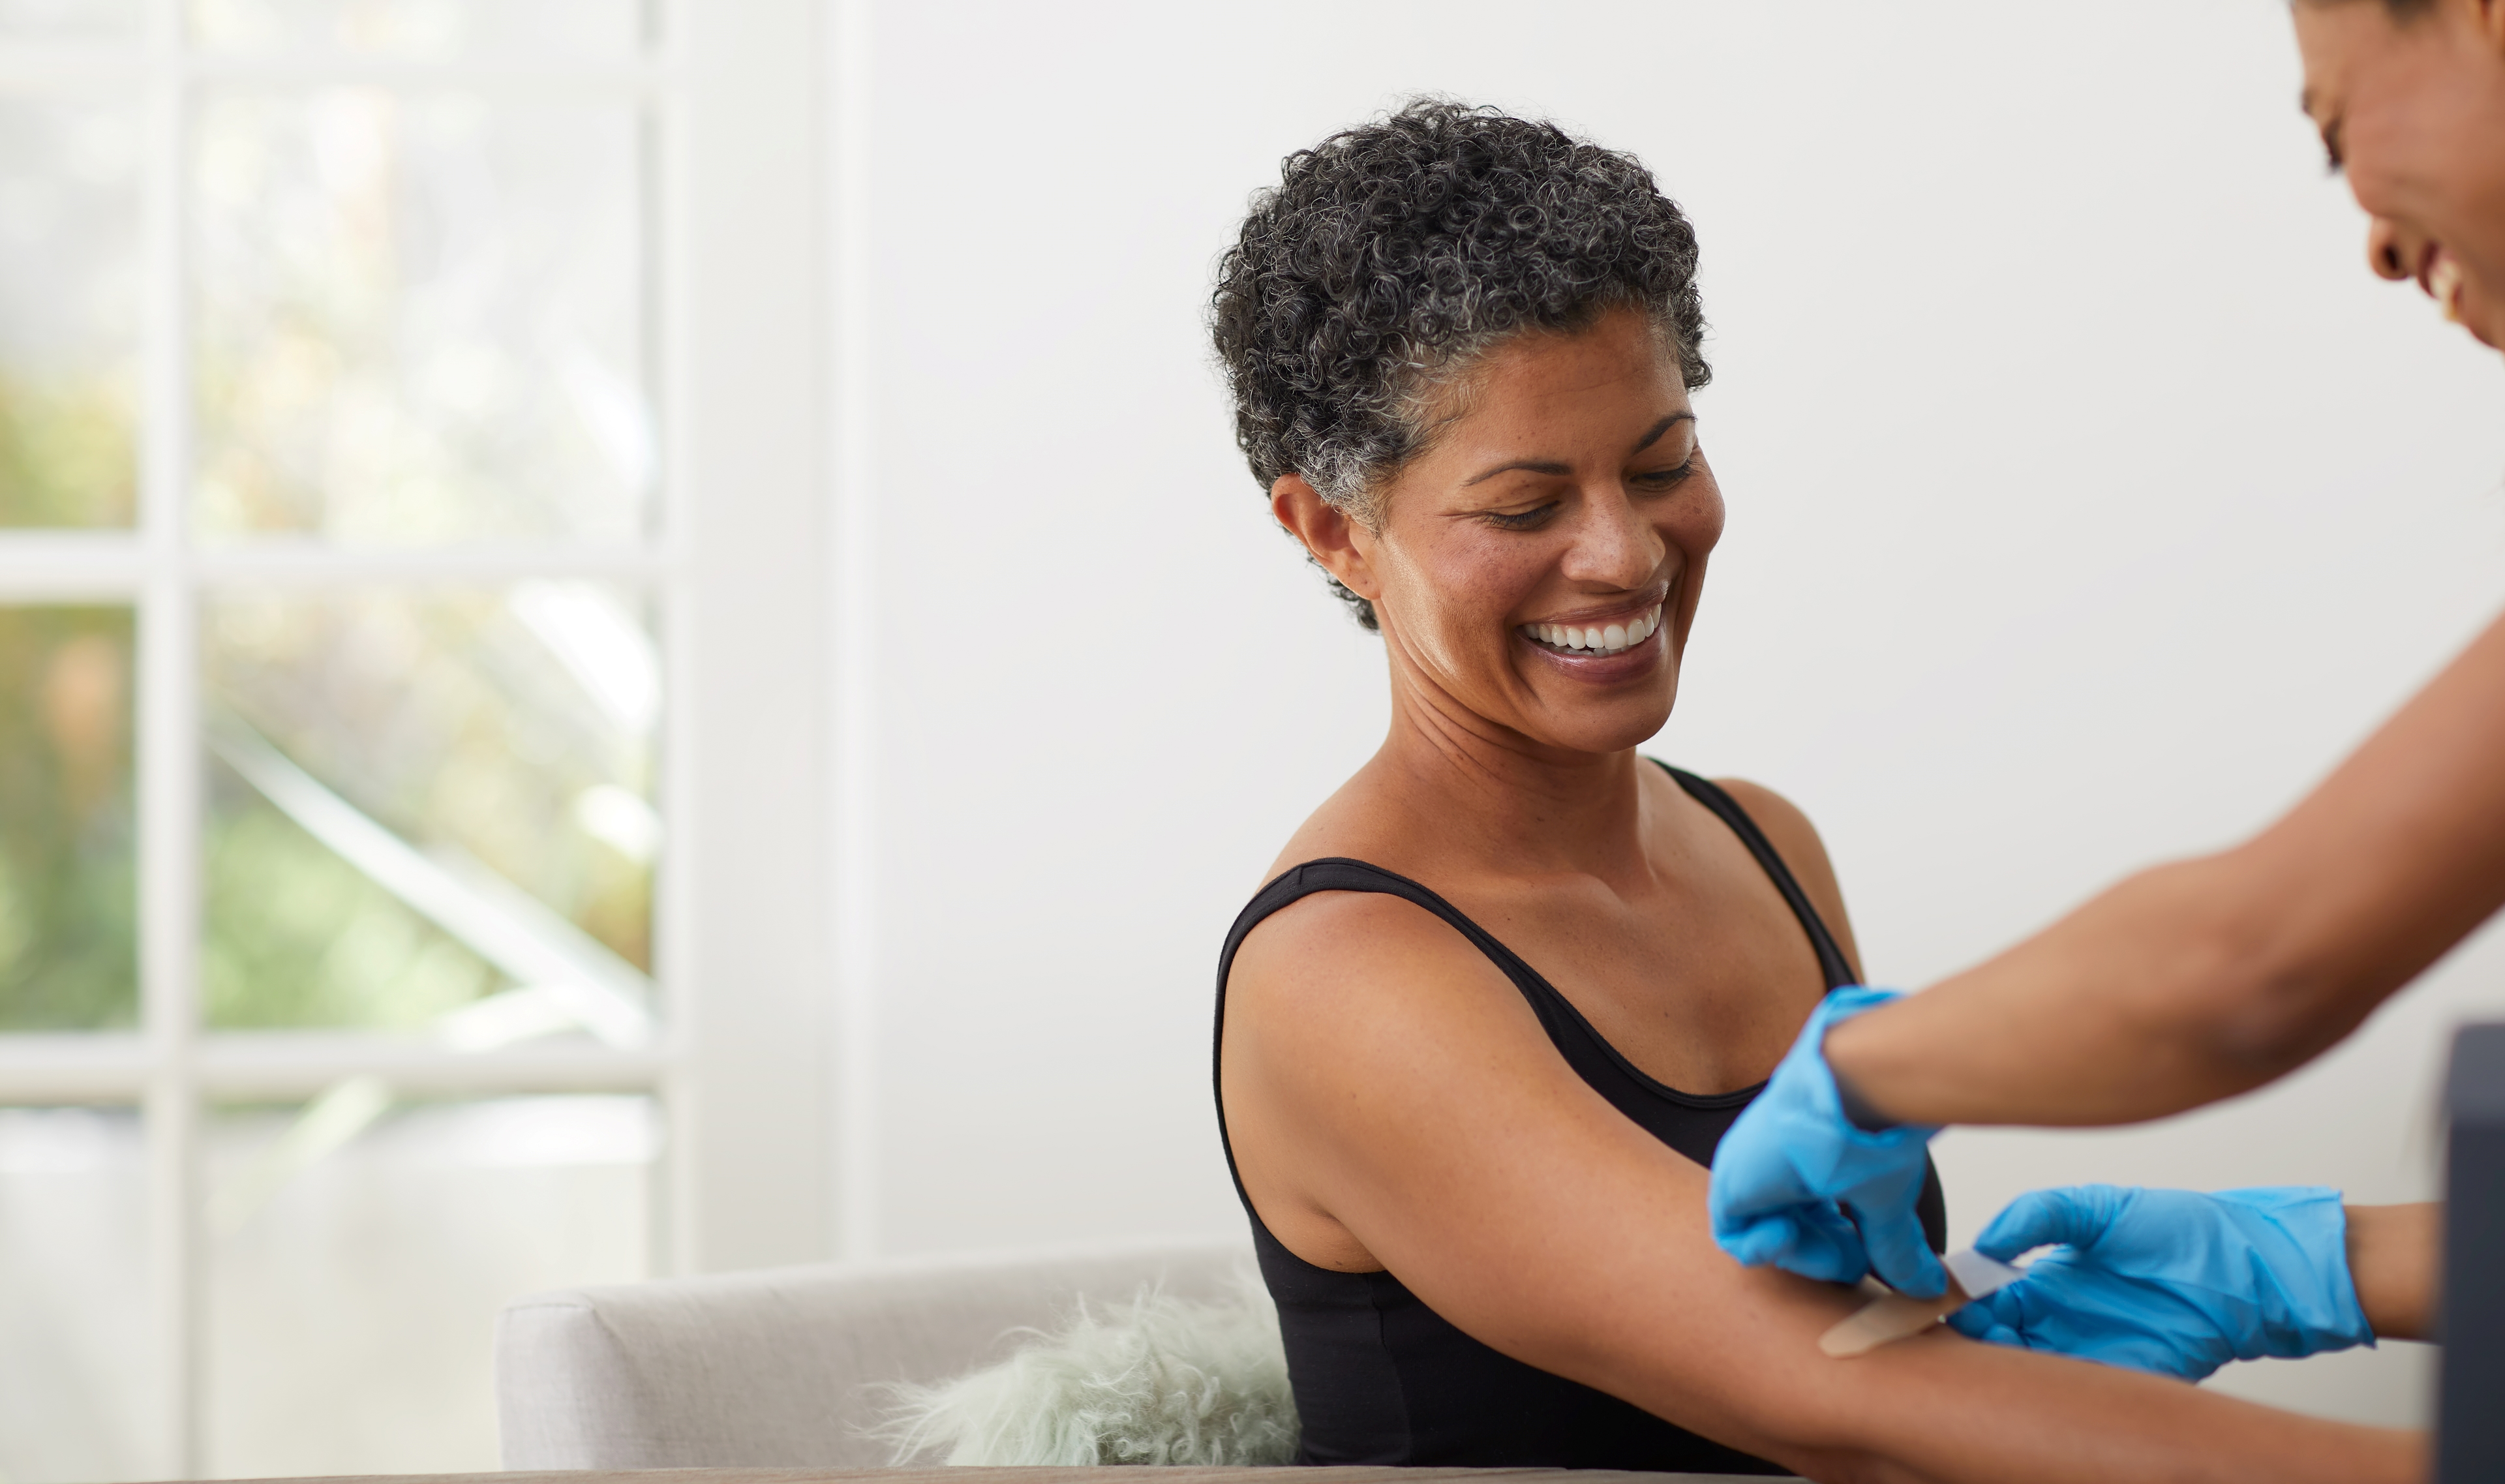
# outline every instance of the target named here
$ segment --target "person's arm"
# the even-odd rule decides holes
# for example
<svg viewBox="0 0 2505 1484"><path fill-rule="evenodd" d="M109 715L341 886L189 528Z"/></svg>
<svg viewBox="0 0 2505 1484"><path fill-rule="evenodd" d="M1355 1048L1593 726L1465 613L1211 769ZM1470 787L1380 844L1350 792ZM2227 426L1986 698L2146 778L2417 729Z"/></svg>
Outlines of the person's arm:
<svg viewBox="0 0 2505 1484"><path fill-rule="evenodd" d="M2378 1337L2421 1340L2432 1338L2440 1287L2442 1206L2433 1202L2408 1205L2347 1207L2346 1250L2350 1273L2360 1306Z"/></svg>
<svg viewBox="0 0 2505 1484"><path fill-rule="evenodd" d="M2220 855L2160 866L2132 877L2030 939L1923 993L1842 1023L1824 1050L1833 1074L1868 1107L1905 1124L2101 1125L2143 1120L2190 1109L2265 1083L2325 1050L2505 902L2505 620L2486 632L2293 811L2251 841Z"/></svg>
<svg viewBox="0 0 2505 1484"><path fill-rule="evenodd" d="M1739 1266L1713 1247L1705 1213L1706 1175L1613 1110L1557 1057L1517 990L1439 921L1394 898L1332 895L1309 899L1266 921L1244 944L1231 978L1221 1069L1230 1137L1266 1225L1307 1258L1349 1268L1387 1266L1439 1314L1497 1350L1624 1398L1679 1425L1821 1479L2008 1480L2402 1480L2423 1472L2424 1447L2417 1435L2296 1417L2144 1375L1972 1343L1942 1331L1846 1361L1820 1355L1816 1339L1861 1301L1852 1290Z"/></svg>

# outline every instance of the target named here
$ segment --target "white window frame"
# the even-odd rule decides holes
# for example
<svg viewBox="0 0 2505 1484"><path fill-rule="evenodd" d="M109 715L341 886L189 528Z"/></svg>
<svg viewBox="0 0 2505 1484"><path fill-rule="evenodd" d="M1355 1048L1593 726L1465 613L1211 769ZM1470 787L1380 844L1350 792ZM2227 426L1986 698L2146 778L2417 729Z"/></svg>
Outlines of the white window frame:
<svg viewBox="0 0 2505 1484"><path fill-rule="evenodd" d="M202 1472L203 1279L198 1110L209 1097L303 1097L361 1073L416 1093L650 1092L662 1100L668 1129L655 1204L655 1267L667 1273L716 1270L829 1256L844 1224L833 1173L830 1016L829 693L834 683L824 471L829 453L826 201L831 180L822 81L835 53L816 0L663 1L648 56L599 69L209 58L186 51L183 0L149 0L145 50L0 46L0 88L128 88L147 100L140 506L133 531L64 533L0 530L0 603L102 601L135 607L140 1007L137 1035L0 1036L0 1104L107 1103L138 1106L146 1119L149 1273L157 1360L150 1395L163 1478ZM650 328L665 456L658 530L633 546L536 545L421 552L339 551L298 543L202 548L188 535L190 224L184 218L189 127L203 90L233 82L591 94L641 101L652 124ZM658 802L668 830L653 909L664 1029L651 1049L457 1051L328 1034L208 1037L198 1026L202 760L197 614L202 592L227 587L469 584L551 575L636 584L659 600L666 699Z"/></svg>

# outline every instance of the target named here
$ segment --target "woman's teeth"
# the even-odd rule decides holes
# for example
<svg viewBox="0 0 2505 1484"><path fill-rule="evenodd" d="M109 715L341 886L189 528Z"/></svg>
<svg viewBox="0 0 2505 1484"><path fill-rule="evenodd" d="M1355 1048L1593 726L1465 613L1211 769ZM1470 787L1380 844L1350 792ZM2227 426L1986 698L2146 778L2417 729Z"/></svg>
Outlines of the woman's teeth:
<svg viewBox="0 0 2505 1484"><path fill-rule="evenodd" d="M2440 257L2429 273L2428 291L2439 304L2447 321L2456 324L2463 323L2460 310L2463 283L2463 274L2458 261L2449 256Z"/></svg>
<svg viewBox="0 0 2505 1484"><path fill-rule="evenodd" d="M1660 625L1662 609L1658 607L1629 622L1583 626L1553 624L1525 624L1525 632L1533 638L1557 649L1598 654L1612 654L1624 652L1647 640Z"/></svg>

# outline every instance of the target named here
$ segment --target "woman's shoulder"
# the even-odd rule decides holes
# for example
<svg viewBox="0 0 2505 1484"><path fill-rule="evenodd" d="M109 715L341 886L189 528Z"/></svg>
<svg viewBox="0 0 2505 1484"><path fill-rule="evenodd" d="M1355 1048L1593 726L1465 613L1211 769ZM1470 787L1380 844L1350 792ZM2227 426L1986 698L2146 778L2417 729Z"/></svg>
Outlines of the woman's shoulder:
<svg viewBox="0 0 2505 1484"><path fill-rule="evenodd" d="M1711 781L1741 808L1782 860L1838 941L1849 963L1858 972L1858 954L1836 870L1823 841L1805 811L1775 790L1744 778L1719 778Z"/></svg>
<svg viewBox="0 0 2505 1484"><path fill-rule="evenodd" d="M1465 965L1493 968L1447 918L1450 910L1425 879L1437 873L1419 855L1415 832L1391 816L1360 773L1307 818L1274 860L1253 901L1267 910L1245 930L1230 978L1266 1000L1328 1001L1352 984L1364 982L1395 995L1397 983L1436 983Z"/></svg>
<svg viewBox="0 0 2505 1484"><path fill-rule="evenodd" d="M1734 800L1788 863L1798 866L1812 857L1823 866L1827 858L1822 840L1805 811L1775 790L1747 779L1729 777L1712 779L1711 783Z"/></svg>
<svg viewBox="0 0 2505 1484"><path fill-rule="evenodd" d="M1484 996L1518 1005L1520 997L1497 966L1430 908L1410 898L1380 891L1336 887L1311 892L1270 912L1246 933L1229 967L1225 991L1231 1022L1247 1018L1282 1029L1310 1055L1332 1043L1346 1049L1411 1033L1423 1022L1447 1020L1462 1005Z"/></svg>

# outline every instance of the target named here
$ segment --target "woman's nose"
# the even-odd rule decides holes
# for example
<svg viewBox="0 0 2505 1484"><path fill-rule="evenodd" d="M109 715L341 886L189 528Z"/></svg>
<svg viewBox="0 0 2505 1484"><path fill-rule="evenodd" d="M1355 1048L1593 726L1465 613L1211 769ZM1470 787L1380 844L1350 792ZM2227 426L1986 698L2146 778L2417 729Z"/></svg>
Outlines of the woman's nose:
<svg viewBox="0 0 2505 1484"><path fill-rule="evenodd" d="M1661 535L1621 489L1586 502L1587 516L1577 536L1567 575L1573 580L1618 587L1636 587L1652 579L1662 557Z"/></svg>
<svg viewBox="0 0 2505 1484"><path fill-rule="evenodd" d="M2385 218L2371 218L2367 247L2371 268L2381 277L2394 282L2416 278L2417 253L2400 228Z"/></svg>

